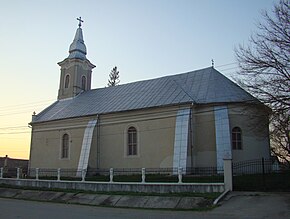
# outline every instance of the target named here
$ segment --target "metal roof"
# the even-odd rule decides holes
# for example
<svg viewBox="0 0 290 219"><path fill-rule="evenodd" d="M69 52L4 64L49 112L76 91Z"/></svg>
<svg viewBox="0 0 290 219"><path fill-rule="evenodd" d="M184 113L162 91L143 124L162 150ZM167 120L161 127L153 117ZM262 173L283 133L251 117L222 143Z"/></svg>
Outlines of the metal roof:
<svg viewBox="0 0 290 219"><path fill-rule="evenodd" d="M67 58L76 58L84 60L86 59L86 56L87 52L86 47L84 43L82 31L83 30L79 27L76 32L74 39L69 48L69 57Z"/></svg>
<svg viewBox="0 0 290 219"><path fill-rule="evenodd" d="M150 108L189 103L197 104L218 103L226 103L252 101L256 99L229 79L212 67L207 68L186 73L163 77L149 80L141 81L110 87L96 89L84 92L74 98L61 100L55 102L36 116L34 118L32 123L42 122L70 118L124 111Z"/></svg>

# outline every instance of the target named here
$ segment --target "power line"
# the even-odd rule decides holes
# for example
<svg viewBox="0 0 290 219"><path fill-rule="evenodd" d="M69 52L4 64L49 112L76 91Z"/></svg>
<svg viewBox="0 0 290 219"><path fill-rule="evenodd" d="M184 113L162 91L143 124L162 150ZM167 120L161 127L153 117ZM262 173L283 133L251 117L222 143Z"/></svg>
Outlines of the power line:
<svg viewBox="0 0 290 219"><path fill-rule="evenodd" d="M43 101L31 102L29 103L19 104L2 107L0 109L3 113L4 114L0 114L0 116L13 116L16 114L22 114L30 112L34 111L33 110L33 109L28 111L29 110L22 111L14 111L13 107L16 110L16 107L18 110L21 105L22 107L20 108L33 108L35 109L36 106L40 106L38 107L45 106L42 104L53 101L54 100L45 100ZM13 127L2 127L0 128L1 130L14 129L22 129L27 126L15 126ZM233 65L237 64L237 62L231 62L233 63L229 63L217 66L217 67L221 67ZM221 70L221 71L225 71L235 69L237 69L237 67L233 67L229 68ZM0 134L4 134L5 133L0 133ZM11 109L9 110L9 108L13 108ZM14 133L10 133L8 134L12 134ZM7 111L7 113L5 112L6 111ZM140 115L139 113L138 115ZM21 133L23 133L22 131ZM146 114L147 116L147 113Z"/></svg>
<svg viewBox="0 0 290 219"><path fill-rule="evenodd" d="M5 106L0 108L0 112L4 113L2 114L0 114L0 116L7 116L13 113L13 114L17 114L31 112L27 110L29 109L31 109L31 111L35 111L35 107L40 107L47 106L43 104L50 102L55 101L54 99L51 99L47 100L33 102L20 104ZM237 62L234 62L230 63L224 64L217 66L215 67L217 68L232 65L239 63ZM229 68L220 70L221 71L225 71L235 69L239 67L231 67L233 68ZM26 108L28 109L25 111L20 111L12 112L10 111L19 110L19 108L24 109L22 108Z"/></svg>
<svg viewBox="0 0 290 219"><path fill-rule="evenodd" d="M239 69L239 67L233 67L229 68L220 70L221 71L226 71L235 69Z"/></svg>
<svg viewBox="0 0 290 219"><path fill-rule="evenodd" d="M0 114L0 117L5 116L12 116L20 114L29 113L30 112L32 114L31 110L28 111L14 112L4 114Z"/></svg>
<svg viewBox="0 0 290 219"><path fill-rule="evenodd" d="M24 131L26 132L22 131L24 132L14 132L4 133L0 133L0 135L11 135L18 134L31 133L31 132Z"/></svg>
<svg viewBox="0 0 290 219"><path fill-rule="evenodd" d="M188 113L184 113L186 114L176 115L177 114L165 116L154 118L147 118L139 119L135 122L150 121L155 120L159 120L171 118L181 116L189 115ZM225 110L222 108L220 109L214 109L204 110L199 112L195 112L191 115L196 115L209 112L214 112L222 110ZM212 119L210 120L199 122L194 123L194 125L198 126L205 123L208 123L216 121L215 119ZM155 129L153 128L149 130L145 130L147 131L151 131L153 130L164 129L173 128L176 126L174 125L175 126L170 126L163 128L159 128ZM233 109L241 108L241 106L228 106L227 108L228 110ZM118 122L114 122L114 125L119 124L127 123L129 122L119 121ZM102 124L101 122L100 127L108 126L113 124ZM251 115L251 117L259 118L262 115ZM245 114L241 113L241 116L248 116ZM119 119L126 116L120 116L122 117L118 117L118 119ZM173 110L169 111L165 111L167 112L169 112L173 111ZM250 120L252 120L252 118L247 118ZM147 114L143 113L145 114L143 115L149 115ZM174 111L175 112L176 112L176 108ZM106 134L109 135L113 135L111 134ZM121 134L123 133L119 133L117 134ZM72 128L67 128L70 129ZM246 109L246 106L245 107Z"/></svg>
<svg viewBox="0 0 290 219"><path fill-rule="evenodd" d="M31 112L31 113L36 110L42 110L42 109L47 107L47 105L36 105L38 106L33 106L21 108L9 109L4 110L0 110L0 116L14 114L24 113Z"/></svg>
<svg viewBox="0 0 290 219"><path fill-rule="evenodd" d="M176 113L177 109L172 109L168 110L160 112L150 112L138 113L134 115L137 116L137 120L140 121L146 121L160 119L164 119L173 117L177 117ZM199 112L194 112L193 115L196 115L204 113L218 111L223 109L215 109L212 107L214 109L203 110L197 111ZM138 116L148 116L156 114L154 115L158 114L163 116L155 118L150 118L138 119ZM24 127L27 127L28 129L28 126L13 126L11 127L1 127L0 129L4 129L15 128L20 128L24 129ZM229 105L228 104L227 109L232 109L239 108L242 106ZM22 132L11 132L7 133L0 133L1 134L15 134L24 133ZM120 119L128 117L128 115L121 115L117 118ZM165 113L174 113L174 115L170 115L164 116ZM252 101L245 101L244 104L250 103L250 104L254 102ZM121 121L117 123L123 123ZM69 118L72 119L74 118ZM29 133L31 132L26 132ZM185 104L184 106L186 106Z"/></svg>
<svg viewBox="0 0 290 219"><path fill-rule="evenodd" d="M0 108L0 113L5 113L3 114L8 113L19 112L19 110L23 110L28 111L28 110L32 111L36 109L40 109L45 107L48 105L44 104L40 104L42 105L34 105L30 106L22 107L7 109L3 109L1 110Z"/></svg>
<svg viewBox="0 0 290 219"><path fill-rule="evenodd" d="M10 130L8 129L17 129L26 128L29 126L25 126L21 125L22 126L12 126L8 127L10 126L6 127L0 127L0 130L6 129Z"/></svg>
<svg viewBox="0 0 290 219"><path fill-rule="evenodd" d="M48 100L34 102L20 104L12 105L5 106L0 108L0 110L4 108L10 108L17 107L18 108L20 106L30 105L42 103L54 101L55 100L52 99Z"/></svg>
<svg viewBox="0 0 290 219"><path fill-rule="evenodd" d="M218 66L214 66L217 68L231 65L238 64L238 62L231 62L233 63L223 64Z"/></svg>

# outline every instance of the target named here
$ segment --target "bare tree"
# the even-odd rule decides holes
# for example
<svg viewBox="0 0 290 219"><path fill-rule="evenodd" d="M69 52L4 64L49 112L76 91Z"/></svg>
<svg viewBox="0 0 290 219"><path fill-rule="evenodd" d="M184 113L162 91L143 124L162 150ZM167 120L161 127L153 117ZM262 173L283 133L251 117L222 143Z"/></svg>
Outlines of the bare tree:
<svg viewBox="0 0 290 219"><path fill-rule="evenodd" d="M114 86L118 85L120 81L119 78L119 70L118 72L116 65L111 71L109 75L108 86Z"/></svg>
<svg viewBox="0 0 290 219"><path fill-rule="evenodd" d="M241 45L235 49L236 56L239 64L240 69L239 73L240 77L238 83L256 97L272 109L270 120L270 127L271 147L272 153L290 164L290 138L289 134L290 128L290 76L289 69L290 37L290 19L289 15L290 11L290 0L281 0L274 5L273 17L265 10L262 14L265 20L257 25L258 31L251 36L247 46Z"/></svg>

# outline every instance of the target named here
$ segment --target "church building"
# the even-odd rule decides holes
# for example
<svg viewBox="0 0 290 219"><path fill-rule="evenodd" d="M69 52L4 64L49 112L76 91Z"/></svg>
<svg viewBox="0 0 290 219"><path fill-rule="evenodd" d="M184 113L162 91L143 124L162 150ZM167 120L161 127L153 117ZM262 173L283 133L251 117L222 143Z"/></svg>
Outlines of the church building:
<svg viewBox="0 0 290 219"><path fill-rule="evenodd" d="M80 23L69 49L69 56L57 64L60 66L60 80L57 100L37 115L33 115L30 124L32 128L29 168L65 168L81 170L91 168L181 168L202 167L223 167L223 158L232 158L233 162L270 157L268 126L268 109L256 99L222 74L213 67L147 80L103 88L91 89L92 70L96 67L86 57L87 53L83 38L82 28Z"/></svg>

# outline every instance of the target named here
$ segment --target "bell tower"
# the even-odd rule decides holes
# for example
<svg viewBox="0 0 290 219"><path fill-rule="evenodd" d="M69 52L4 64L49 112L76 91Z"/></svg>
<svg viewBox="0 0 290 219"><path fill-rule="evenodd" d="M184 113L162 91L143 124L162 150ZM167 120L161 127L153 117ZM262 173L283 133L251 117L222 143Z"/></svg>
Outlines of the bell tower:
<svg viewBox="0 0 290 219"><path fill-rule="evenodd" d="M83 21L80 16L80 18L76 18L79 22L74 39L69 48L69 56L58 64L61 68L60 80L59 87L58 96L58 100L69 98L73 98L82 92L87 91L91 89L91 79L92 69L96 66L91 63L86 57L87 52L86 47L84 43L81 25Z"/></svg>

